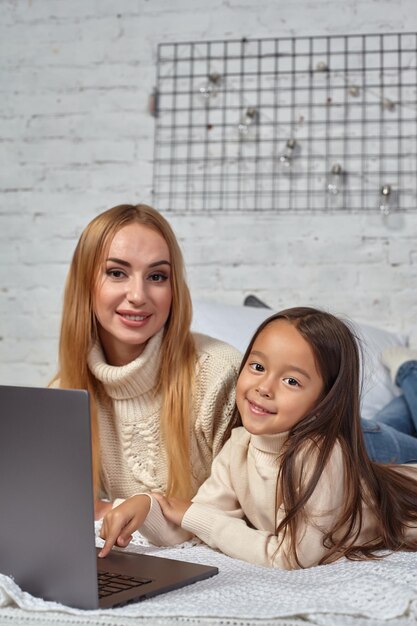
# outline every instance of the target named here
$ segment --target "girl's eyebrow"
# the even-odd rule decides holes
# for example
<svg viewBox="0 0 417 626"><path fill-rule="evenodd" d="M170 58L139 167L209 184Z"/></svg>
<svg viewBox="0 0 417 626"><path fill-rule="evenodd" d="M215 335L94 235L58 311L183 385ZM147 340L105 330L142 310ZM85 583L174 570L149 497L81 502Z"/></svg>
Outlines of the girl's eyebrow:
<svg viewBox="0 0 417 626"><path fill-rule="evenodd" d="M288 365L289 369L296 371L304 376L308 379L311 380L311 378L307 371L297 366L293 365Z"/></svg>
<svg viewBox="0 0 417 626"><path fill-rule="evenodd" d="M106 262L110 262L119 264L126 267L131 267L131 264L125 260L113 257L106 258ZM151 268L156 267L162 265L167 265L171 267L171 263L168 261L163 259L152 263L147 266Z"/></svg>
<svg viewBox="0 0 417 626"><path fill-rule="evenodd" d="M295 371L301 374L307 378L307 379L311 380L311 376L309 375L307 371L296 365L288 364L287 364L285 368L286 369L291 369L289 370ZM265 358L265 354L259 351L254 350L252 351L251 351L249 356L257 356Z"/></svg>

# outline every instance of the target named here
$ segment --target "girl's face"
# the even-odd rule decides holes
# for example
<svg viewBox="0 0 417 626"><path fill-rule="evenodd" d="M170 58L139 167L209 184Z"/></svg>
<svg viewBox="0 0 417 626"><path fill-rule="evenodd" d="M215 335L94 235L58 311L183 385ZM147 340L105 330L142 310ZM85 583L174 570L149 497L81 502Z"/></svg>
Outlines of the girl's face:
<svg viewBox="0 0 417 626"><path fill-rule="evenodd" d="M317 405L324 388L323 380L316 366L312 348L293 325L281 318L267 325L256 338L251 351L237 382L236 399L243 425L250 433L260 435L281 433L289 430Z"/></svg>
<svg viewBox="0 0 417 626"><path fill-rule="evenodd" d="M141 354L148 340L163 327L169 315L172 300L170 255L166 241L157 231L138 223L132 223L121 228L114 237L102 265L94 295L94 311L98 322L99 336L108 362L112 365L123 365L130 362Z"/></svg>

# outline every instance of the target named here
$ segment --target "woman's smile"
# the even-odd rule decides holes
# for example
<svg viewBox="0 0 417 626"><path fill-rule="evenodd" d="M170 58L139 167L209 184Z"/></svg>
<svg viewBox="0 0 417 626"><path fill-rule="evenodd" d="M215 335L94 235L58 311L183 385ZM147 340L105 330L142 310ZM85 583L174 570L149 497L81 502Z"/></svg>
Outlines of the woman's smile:
<svg viewBox="0 0 417 626"><path fill-rule="evenodd" d="M143 322L147 321L151 316L151 314L128 313L128 312L117 311L117 316L118 314L123 322L130 326L131 324L133 327L137 326L141 326Z"/></svg>

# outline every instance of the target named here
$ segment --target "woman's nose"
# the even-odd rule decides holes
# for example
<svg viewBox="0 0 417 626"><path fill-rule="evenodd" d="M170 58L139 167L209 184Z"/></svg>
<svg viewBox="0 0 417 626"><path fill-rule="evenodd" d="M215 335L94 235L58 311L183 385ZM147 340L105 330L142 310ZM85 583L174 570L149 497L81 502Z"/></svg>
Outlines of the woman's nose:
<svg viewBox="0 0 417 626"><path fill-rule="evenodd" d="M145 290L143 286L143 282L139 279L135 280L132 279L129 283L128 288L126 295L128 301L136 306L144 304L146 300Z"/></svg>

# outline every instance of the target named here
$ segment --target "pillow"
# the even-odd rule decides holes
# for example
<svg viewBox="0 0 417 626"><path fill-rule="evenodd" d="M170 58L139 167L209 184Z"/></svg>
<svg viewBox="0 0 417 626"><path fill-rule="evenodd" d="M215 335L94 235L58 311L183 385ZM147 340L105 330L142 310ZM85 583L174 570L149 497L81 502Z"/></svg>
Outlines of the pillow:
<svg viewBox="0 0 417 626"><path fill-rule="evenodd" d="M392 383L389 373L380 360L380 354L387 347L398 345L407 346L407 336L399 333L383 330L373 326L356 322L350 322L361 342L363 355L363 387L361 401L361 413L363 418L372 419L377 411L387 404L391 399L400 393L399 389ZM244 353L254 332L263 321L275 312L272 309L223 304L200 300L193 300L194 313L193 317L192 330L220 339L234 346Z"/></svg>
<svg viewBox="0 0 417 626"><path fill-rule="evenodd" d="M267 318L275 312L271 309L267 308L258 308L246 306L233 305L229 305L205 301L193 300L193 315L192 330L220 339L232 345L244 353L254 333L260 324Z"/></svg>
<svg viewBox="0 0 417 626"><path fill-rule="evenodd" d="M400 389L392 382L389 371L382 363L380 357L382 352L387 348L393 346L405 346L409 343L407 335L384 330L364 323L350 322L356 332L361 343L363 360L363 384L361 400L361 413L363 418L372 419L378 411L384 407L393 398L401 393Z"/></svg>

